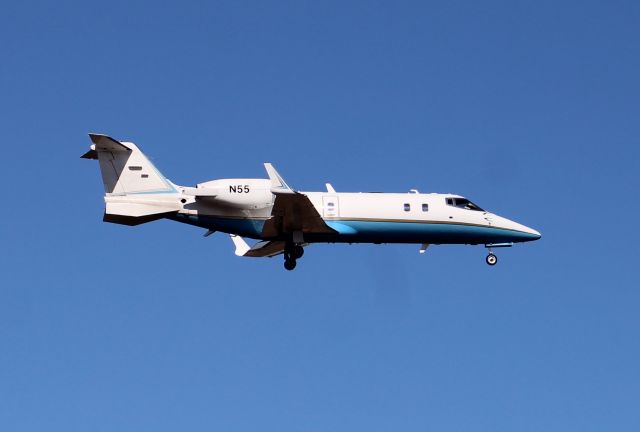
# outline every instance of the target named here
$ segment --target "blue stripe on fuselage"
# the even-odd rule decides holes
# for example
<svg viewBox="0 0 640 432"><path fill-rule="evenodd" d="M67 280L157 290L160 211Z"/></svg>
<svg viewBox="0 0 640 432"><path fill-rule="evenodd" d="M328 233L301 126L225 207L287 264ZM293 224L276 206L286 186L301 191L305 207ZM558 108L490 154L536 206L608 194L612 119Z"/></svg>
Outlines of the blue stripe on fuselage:
<svg viewBox="0 0 640 432"><path fill-rule="evenodd" d="M336 230L338 234L304 234L305 241L314 242L370 242L397 243L478 244L520 242L536 240L538 236L518 231L489 227L461 224L439 223L383 221L326 220L327 225ZM175 214L169 218L174 220L208 229L225 232L256 239L261 239L265 219L224 218L211 216Z"/></svg>
<svg viewBox="0 0 640 432"><path fill-rule="evenodd" d="M539 238L538 236L518 231L489 227L463 224L443 223L383 221L366 221L340 220L338 221L325 221L329 226L337 231L345 238L352 238L354 242L360 241L369 242L388 242L433 243L476 244L531 241Z"/></svg>

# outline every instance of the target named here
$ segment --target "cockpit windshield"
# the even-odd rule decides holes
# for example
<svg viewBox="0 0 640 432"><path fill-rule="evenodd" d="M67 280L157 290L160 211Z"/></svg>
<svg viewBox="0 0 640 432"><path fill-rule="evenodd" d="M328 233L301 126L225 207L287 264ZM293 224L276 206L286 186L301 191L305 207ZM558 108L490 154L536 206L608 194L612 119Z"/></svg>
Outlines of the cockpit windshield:
<svg viewBox="0 0 640 432"><path fill-rule="evenodd" d="M465 198L454 197L445 199L448 206L449 205L464 209L476 211L485 211L478 206Z"/></svg>

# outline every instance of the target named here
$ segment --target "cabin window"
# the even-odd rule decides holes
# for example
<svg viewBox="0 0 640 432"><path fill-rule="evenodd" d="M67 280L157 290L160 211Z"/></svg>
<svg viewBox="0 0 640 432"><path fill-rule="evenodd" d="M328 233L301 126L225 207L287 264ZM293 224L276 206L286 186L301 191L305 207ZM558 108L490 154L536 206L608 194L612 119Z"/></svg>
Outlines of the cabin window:
<svg viewBox="0 0 640 432"><path fill-rule="evenodd" d="M427 203L423 203L422 206L422 210L423 212L427 212L429 207Z"/></svg>
<svg viewBox="0 0 640 432"><path fill-rule="evenodd" d="M326 206L330 207L334 207L334 203L332 202L330 202L326 204L328 205Z"/></svg>
<svg viewBox="0 0 640 432"><path fill-rule="evenodd" d="M149 177L148 174L141 174L141 178L148 178Z"/></svg>
<svg viewBox="0 0 640 432"><path fill-rule="evenodd" d="M409 212L410 210L410 205L409 203L405 203L404 206L404 210L405 212Z"/></svg>
<svg viewBox="0 0 640 432"><path fill-rule="evenodd" d="M141 171L142 169L142 167L140 166L128 166L129 170L134 171Z"/></svg>

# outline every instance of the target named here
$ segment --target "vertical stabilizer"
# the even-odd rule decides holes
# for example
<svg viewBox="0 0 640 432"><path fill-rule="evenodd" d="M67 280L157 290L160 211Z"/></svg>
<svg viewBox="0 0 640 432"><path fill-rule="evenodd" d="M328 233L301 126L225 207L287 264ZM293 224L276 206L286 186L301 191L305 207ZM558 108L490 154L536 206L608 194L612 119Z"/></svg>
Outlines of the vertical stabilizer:
<svg viewBox="0 0 640 432"><path fill-rule="evenodd" d="M91 150L81 157L92 159L98 159L106 194L122 195L127 194L173 193L177 192L173 186L154 166L135 144L128 142L120 142L108 136L99 134L89 134L92 142Z"/></svg>
<svg viewBox="0 0 640 432"><path fill-rule="evenodd" d="M98 160L105 191L105 210L104 221L128 225L136 225L165 217L179 211L182 207L180 200L182 195L170 181L165 178L139 149L135 144L128 142L120 142L108 136L99 134L89 134L92 142L91 149L81 157Z"/></svg>

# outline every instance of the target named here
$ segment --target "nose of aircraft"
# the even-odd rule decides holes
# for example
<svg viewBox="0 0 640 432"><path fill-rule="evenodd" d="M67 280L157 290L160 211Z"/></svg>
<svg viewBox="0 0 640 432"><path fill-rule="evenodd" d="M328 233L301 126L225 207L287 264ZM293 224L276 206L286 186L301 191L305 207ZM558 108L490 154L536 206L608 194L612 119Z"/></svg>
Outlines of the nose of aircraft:
<svg viewBox="0 0 640 432"><path fill-rule="evenodd" d="M513 236L517 239L514 241L530 241L537 240L541 238L541 233L534 229L502 217L497 215L491 215L492 225L498 228L505 229L513 232Z"/></svg>
<svg viewBox="0 0 640 432"><path fill-rule="evenodd" d="M531 236L531 240L537 240L541 238L541 233L538 231L532 228L523 225L519 225L524 228L524 232L525 232Z"/></svg>

